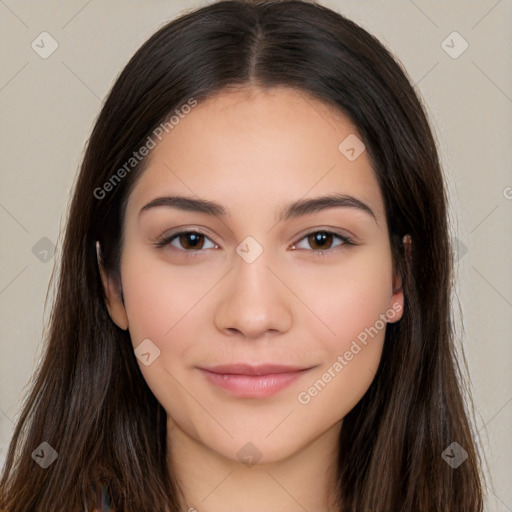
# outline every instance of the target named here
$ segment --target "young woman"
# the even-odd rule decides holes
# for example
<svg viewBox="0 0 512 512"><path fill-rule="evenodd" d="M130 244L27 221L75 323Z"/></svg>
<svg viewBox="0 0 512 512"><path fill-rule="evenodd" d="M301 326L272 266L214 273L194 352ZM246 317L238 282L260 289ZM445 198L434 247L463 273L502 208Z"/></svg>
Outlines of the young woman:
<svg viewBox="0 0 512 512"><path fill-rule="evenodd" d="M354 23L322 5L297 0L257 2L221 1L184 15L160 29L135 54L116 81L95 124L74 190L62 252L61 268L44 357L14 433L0 487L0 509L8 512L82 510L237 512L342 512L481 512L482 480L454 349L450 303L452 269L444 185L435 145L423 108L401 67L375 38Z"/></svg>

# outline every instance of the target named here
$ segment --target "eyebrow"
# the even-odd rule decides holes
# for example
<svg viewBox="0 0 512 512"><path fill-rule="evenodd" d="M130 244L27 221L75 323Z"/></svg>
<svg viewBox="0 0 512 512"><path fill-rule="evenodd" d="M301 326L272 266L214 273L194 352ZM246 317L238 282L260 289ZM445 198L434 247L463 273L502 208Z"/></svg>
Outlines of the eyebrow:
<svg viewBox="0 0 512 512"><path fill-rule="evenodd" d="M370 207L362 201L352 196L344 194L331 194L327 195L308 199L302 199L286 204L280 208L276 214L276 221L281 222L290 219L322 211L326 209L339 207L356 209L369 215L377 222L376 216ZM165 197L159 197L154 199L141 208L139 214L152 208L161 207L170 207L185 211L203 213L217 217L229 217L230 213L224 206L216 202L200 198L183 196L167 196Z"/></svg>

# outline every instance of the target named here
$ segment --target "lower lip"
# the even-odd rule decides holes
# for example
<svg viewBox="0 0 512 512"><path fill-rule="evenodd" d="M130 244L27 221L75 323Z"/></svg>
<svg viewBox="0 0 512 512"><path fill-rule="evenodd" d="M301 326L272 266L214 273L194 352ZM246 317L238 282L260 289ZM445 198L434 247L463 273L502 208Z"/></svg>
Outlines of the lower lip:
<svg viewBox="0 0 512 512"><path fill-rule="evenodd" d="M254 376L227 374L218 374L202 369L200 369L211 383L226 390L239 397L263 398L273 395L282 390L301 377L307 370L303 370L295 372L284 373Z"/></svg>

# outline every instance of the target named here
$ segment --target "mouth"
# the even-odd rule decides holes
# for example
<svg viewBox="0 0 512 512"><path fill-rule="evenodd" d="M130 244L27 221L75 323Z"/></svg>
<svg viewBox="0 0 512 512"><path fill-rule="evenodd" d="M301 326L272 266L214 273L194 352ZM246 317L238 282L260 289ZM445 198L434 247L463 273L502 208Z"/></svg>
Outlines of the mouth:
<svg viewBox="0 0 512 512"><path fill-rule="evenodd" d="M254 398L264 398L275 394L284 389L297 380L314 367L300 367L283 365L267 364L252 365L244 364L237 364L233 365L223 365L211 367L197 367L205 376L209 383L224 390L237 397Z"/></svg>

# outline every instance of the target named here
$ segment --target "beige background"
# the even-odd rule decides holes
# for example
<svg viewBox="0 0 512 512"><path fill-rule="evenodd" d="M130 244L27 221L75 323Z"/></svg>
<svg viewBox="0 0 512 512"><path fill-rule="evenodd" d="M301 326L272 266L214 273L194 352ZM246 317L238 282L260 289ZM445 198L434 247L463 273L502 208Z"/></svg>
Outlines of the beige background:
<svg viewBox="0 0 512 512"><path fill-rule="evenodd" d="M454 238L459 250L456 314L463 316L465 332L457 328L463 338L472 382L476 413L475 435L485 452L494 486L488 488L487 511L512 511L512 440L512 332L512 174L511 170L512 138L512 0L486 1L385 1L326 0L322 3L350 17L379 38L402 62L427 106L447 176ZM139 46L166 21L186 10L205 5L207 1L33 1L0 0L0 36L2 64L0 72L1 143L0 162L0 222L1 236L0 297L1 328L0 387L0 465L4 462L5 452L26 386L40 356L46 291L55 260L51 251L64 224L68 196L86 141L105 96L119 72ZM45 60L30 45L45 30L58 42L58 49ZM454 59L442 47L442 42L456 30L469 45L466 51ZM463 49L464 40L452 35L447 41L453 55Z"/></svg>

